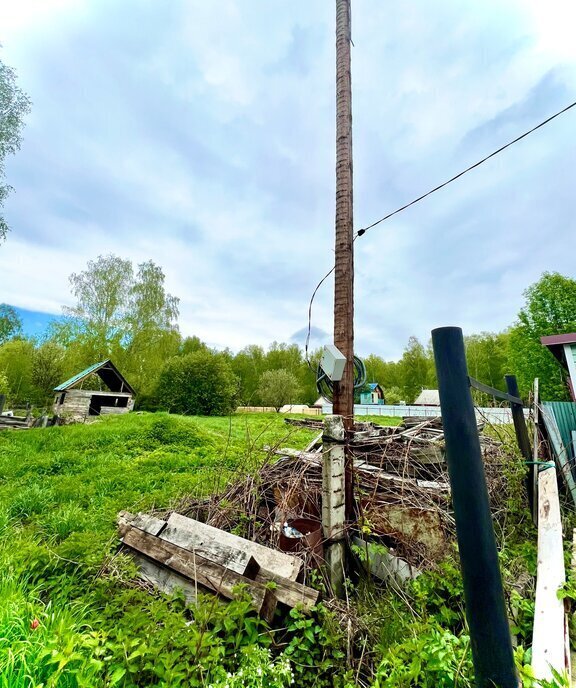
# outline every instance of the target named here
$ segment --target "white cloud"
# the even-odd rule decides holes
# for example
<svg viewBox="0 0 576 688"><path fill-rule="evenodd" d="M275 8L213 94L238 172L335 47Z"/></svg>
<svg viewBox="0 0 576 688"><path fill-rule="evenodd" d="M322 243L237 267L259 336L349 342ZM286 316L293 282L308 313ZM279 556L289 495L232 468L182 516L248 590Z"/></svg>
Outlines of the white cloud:
<svg viewBox="0 0 576 688"><path fill-rule="evenodd" d="M271 3L264 0L195 0L168 4L66 0L38 3L28 0L17 5L9 22L5 3L0 12L8 53L32 96L35 105L21 153L8 164L9 177L17 190L5 207L14 231L0 251L0 285L4 299L23 307L56 312L68 299L67 276L100 253L112 252L137 262L151 258L165 269L168 290L181 297L181 329L224 347L284 340L307 324L308 299L315 285L330 266L333 254L334 126L333 6L328 3ZM448 177L562 105L575 79L572 4L553 0L554 13L535 0L383 4L376 0L354 5L353 36L355 207L357 225L367 224ZM357 242L356 327L358 351L398 356L411 333L427 340L431 327L454 321L477 331L502 328L513 320L524 288L546 268L571 272L570 252L560 248L574 232L570 170L573 165L572 122L560 120L461 181L370 232ZM313 325L331 332L332 283L328 281L315 301ZM545 231L554 232L555 240L542 241Z"/></svg>

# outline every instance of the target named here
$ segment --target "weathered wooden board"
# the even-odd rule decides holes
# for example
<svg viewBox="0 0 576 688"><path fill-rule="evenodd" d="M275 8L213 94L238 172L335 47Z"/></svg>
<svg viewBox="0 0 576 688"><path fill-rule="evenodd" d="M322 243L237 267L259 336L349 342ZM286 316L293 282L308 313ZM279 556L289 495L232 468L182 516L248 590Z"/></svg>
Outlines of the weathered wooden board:
<svg viewBox="0 0 576 688"><path fill-rule="evenodd" d="M180 591L184 596L188 604L196 603L198 586L194 582L155 562L143 555L130 549L130 555L138 566L140 577L145 581L151 584L166 594L172 595Z"/></svg>
<svg viewBox="0 0 576 688"><path fill-rule="evenodd" d="M558 599L557 591L565 583L565 575L562 536L562 527L558 494L556 469L552 467L538 473L538 553L535 610L532 651L532 668L537 679L552 680L552 668L563 674L566 667L565 644L565 613L563 601Z"/></svg>
<svg viewBox="0 0 576 688"><path fill-rule="evenodd" d="M245 569L248 558L253 557L262 569L266 570L275 575L293 581L297 579L302 566L302 560L297 557L269 548L179 514L173 513L168 519L166 529L161 532L160 537L167 542L171 542L187 550L193 550L212 560L238 573L242 573Z"/></svg>
<svg viewBox="0 0 576 688"><path fill-rule="evenodd" d="M166 521L158 518L151 515L142 513L134 514L122 510L118 515L118 519L117 520L119 529L122 535L128 526L137 528L157 537L166 526Z"/></svg>
<svg viewBox="0 0 576 688"><path fill-rule="evenodd" d="M228 599L234 599L236 595L234 589L240 584L244 584L256 609L262 617L268 620L272 618L276 604L276 598L264 584L250 579L204 558L195 552L190 552L136 528L128 527L123 538L123 543L128 546L158 563L170 568L177 573Z"/></svg>
<svg viewBox="0 0 576 688"><path fill-rule="evenodd" d="M255 580L263 584L270 582L277 584L272 591L277 601L292 607L300 606L303 610L308 611L318 602L319 596L319 592L314 589L297 582L278 576L271 572L261 568L256 575Z"/></svg>

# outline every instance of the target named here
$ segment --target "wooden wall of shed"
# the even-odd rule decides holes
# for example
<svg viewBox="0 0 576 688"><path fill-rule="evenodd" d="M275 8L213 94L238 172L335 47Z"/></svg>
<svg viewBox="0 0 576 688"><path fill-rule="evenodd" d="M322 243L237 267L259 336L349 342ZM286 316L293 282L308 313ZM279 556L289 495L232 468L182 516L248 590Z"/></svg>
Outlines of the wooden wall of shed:
<svg viewBox="0 0 576 688"><path fill-rule="evenodd" d="M58 394L53 409L54 414L59 415L64 415L76 419L83 419L89 415L90 404L93 396L110 396L112 400L117 397L128 397L127 407L103 406L101 410L101 414L112 413L126 413L132 411L134 407L134 398L126 393L103 392L91 390L72 389L62 393ZM63 393L64 395L64 403L59 403Z"/></svg>
<svg viewBox="0 0 576 688"><path fill-rule="evenodd" d="M88 415L89 411L90 402L93 392L88 390L77 390L73 389L60 394L59 400L64 393L64 399L63 403L56 403L54 406L54 413L57 415L64 415L76 418L83 418Z"/></svg>

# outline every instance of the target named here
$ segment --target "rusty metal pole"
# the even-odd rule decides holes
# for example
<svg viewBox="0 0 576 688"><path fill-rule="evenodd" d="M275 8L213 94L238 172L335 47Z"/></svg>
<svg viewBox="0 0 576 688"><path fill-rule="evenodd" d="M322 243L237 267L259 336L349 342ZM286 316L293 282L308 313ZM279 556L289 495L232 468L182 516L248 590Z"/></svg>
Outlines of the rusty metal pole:
<svg viewBox="0 0 576 688"><path fill-rule="evenodd" d="M353 430L354 398L354 300L353 293L354 271L353 248L353 184L352 139L351 78L351 0L336 0L336 206L335 229L335 280L334 303L334 343L347 360L342 380L334 385L333 402L333 414L343 416L345 430ZM352 459L347 451L345 470L346 519L351 520L353 516L353 482Z"/></svg>

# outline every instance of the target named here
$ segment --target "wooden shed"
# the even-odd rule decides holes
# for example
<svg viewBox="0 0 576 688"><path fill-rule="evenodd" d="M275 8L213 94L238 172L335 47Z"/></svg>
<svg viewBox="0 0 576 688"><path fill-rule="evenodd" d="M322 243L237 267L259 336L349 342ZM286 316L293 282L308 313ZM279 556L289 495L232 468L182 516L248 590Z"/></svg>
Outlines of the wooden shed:
<svg viewBox="0 0 576 688"><path fill-rule="evenodd" d="M135 392L113 363L109 359L102 362L94 364L55 388L54 413L77 419L104 414L114 414L127 413L133 409ZM84 388L91 378L93 381L96 375L106 389L94 389Z"/></svg>

